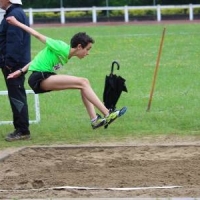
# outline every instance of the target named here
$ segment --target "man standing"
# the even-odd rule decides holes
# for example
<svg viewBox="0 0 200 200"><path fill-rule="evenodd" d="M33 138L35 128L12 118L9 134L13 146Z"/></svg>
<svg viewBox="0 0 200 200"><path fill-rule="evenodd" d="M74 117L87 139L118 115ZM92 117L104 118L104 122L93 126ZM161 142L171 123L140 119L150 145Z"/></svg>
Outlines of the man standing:
<svg viewBox="0 0 200 200"><path fill-rule="evenodd" d="M17 27L11 25L5 20L9 16L14 16L22 23L29 26L28 18L26 16L21 6L22 4L21 0L0 0L0 8L6 11L3 19L0 25L0 67L2 70L7 88L8 92L8 96L13 115L13 119L14 131L8 134L5 141L12 141L26 139L30 139L29 122L28 107L27 102L26 91L24 87L25 75L21 71L22 75L15 79L7 79L8 74L17 70L19 70L28 63L30 62L30 35L21 29Z"/></svg>

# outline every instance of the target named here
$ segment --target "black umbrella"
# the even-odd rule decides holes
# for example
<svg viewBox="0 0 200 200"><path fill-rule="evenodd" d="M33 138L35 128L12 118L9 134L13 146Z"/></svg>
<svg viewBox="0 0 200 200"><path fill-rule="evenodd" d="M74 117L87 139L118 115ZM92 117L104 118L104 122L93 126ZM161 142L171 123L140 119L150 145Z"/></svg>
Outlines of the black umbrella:
<svg viewBox="0 0 200 200"><path fill-rule="evenodd" d="M105 81L105 85L103 95L103 100L104 104L109 110L114 111L116 107L116 104L122 92L123 91L128 92L126 87L125 82L126 80L120 76L113 74L114 66L116 63L118 71L120 67L120 66L118 62L114 61L113 60L111 68L111 72L109 76L106 76Z"/></svg>

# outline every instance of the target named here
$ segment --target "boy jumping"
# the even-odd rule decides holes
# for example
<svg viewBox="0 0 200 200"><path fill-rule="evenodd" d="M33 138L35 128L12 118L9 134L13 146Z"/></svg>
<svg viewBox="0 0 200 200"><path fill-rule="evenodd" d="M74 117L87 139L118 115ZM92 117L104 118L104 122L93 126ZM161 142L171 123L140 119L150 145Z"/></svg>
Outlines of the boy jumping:
<svg viewBox="0 0 200 200"><path fill-rule="evenodd" d="M32 72L28 80L29 85L36 94L59 90L72 89L76 89L80 90L82 100L86 108L89 115L91 121L91 125L93 129L109 124L115 120L118 117L125 113L119 111L123 110L124 112L124 108L110 112L104 105L97 96L91 87L89 81L85 78L67 75L60 75L55 73L55 70L59 68L61 64L62 65L66 63L73 57L77 57L81 59L88 55L94 41L90 36L83 32L80 32L76 34L71 38L70 45L62 41L53 39L45 36L41 34L35 30L19 22L14 16L6 18L7 22L24 30L45 44L45 48L39 52L33 60L28 64L21 69L14 72L8 75L7 79L17 77L24 73L28 70ZM95 107L102 113L104 117L101 116L95 112Z"/></svg>

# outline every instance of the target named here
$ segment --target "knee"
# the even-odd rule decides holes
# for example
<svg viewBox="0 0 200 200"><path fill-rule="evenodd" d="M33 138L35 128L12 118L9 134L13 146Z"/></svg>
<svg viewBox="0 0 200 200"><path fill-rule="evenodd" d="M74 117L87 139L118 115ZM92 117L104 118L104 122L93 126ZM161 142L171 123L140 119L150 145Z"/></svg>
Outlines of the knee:
<svg viewBox="0 0 200 200"><path fill-rule="evenodd" d="M83 87L87 87L90 86L90 83L88 79L86 78L82 78L81 82L82 82Z"/></svg>

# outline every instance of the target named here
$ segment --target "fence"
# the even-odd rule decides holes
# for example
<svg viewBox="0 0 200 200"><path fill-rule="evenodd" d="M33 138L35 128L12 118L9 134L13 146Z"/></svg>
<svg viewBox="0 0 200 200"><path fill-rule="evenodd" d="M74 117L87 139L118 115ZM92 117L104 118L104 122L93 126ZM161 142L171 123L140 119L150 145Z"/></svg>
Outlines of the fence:
<svg viewBox="0 0 200 200"><path fill-rule="evenodd" d="M26 90L26 94L33 94L34 96L34 105L35 115L35 119L31 120L29 120L29 123L39 123L40 121L40 110L39 99L39 95L34 93L32 90ZM7 124L11 124L14 122L12 121L0 121L0 125ZM0 95L6 95L6 96L8 95L8 91L7 90L5 91L0 91Z"/></svg>
<svg viewBox="0 0 200 200"><path fill-rule="evenodd" d="M154 20L158 21L159 22L163 20L162 17L162 11L166 10L167 9L180 9L187 10L189 14L186 14L187 17L183 19L186 19L192 21L194 20L194 9L199 8L200 8L200 4L196 5L191 4L187 5L170 5L166 6L162 5L148 6L132 6L112 7L98 7L78 8L64 8L44 9L36 9L28 8L30 9L25 9L25 12L29 15L29 19L30 25L31 25L35 24L34 15L34 13L45 13L49 12L60 13L59 18L57 22L62 24L66 24L66 20L65 13L68 12L72 11L77 12L81 11L90 12L92 13L92 15L89 19L90 22L97 23L99 20L98 12L100 11L104 11L108 13L110 12L108 11L121 11L124 13L123 20L125 22L130 22L131 20L130 15L130 11L143 10L152 10L155 12L155 16ZM0 18L2 18L2 13L4 13L2 10L0 13ZM77 18L74 18L75 22L78 22Z"/></svg>

